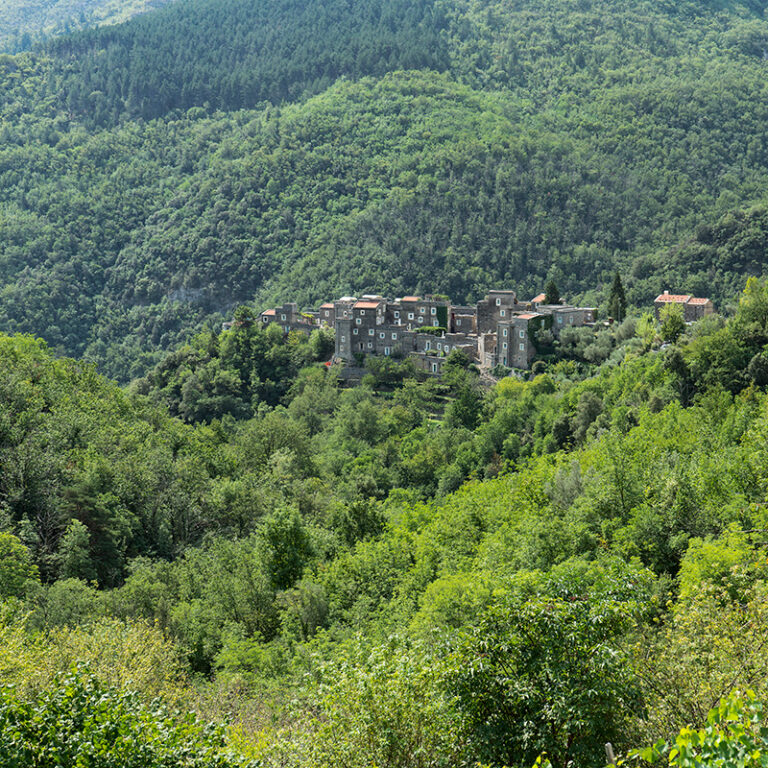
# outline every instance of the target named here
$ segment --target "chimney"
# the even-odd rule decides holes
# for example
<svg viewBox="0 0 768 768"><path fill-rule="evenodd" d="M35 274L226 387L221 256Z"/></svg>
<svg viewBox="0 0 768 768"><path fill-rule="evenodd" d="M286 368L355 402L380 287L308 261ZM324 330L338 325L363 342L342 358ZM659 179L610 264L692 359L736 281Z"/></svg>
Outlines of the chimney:
<svg viewBox="0 0 768 768"><path fill-rule="evenodd" d="M669 295L669 290L664 290L663 294L665 295Z"/></svg>

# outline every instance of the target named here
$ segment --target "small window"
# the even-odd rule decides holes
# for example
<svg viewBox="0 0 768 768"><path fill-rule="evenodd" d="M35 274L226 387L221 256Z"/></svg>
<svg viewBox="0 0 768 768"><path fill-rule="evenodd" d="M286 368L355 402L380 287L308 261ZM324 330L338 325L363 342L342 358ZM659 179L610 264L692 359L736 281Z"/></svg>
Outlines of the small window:
<svg viewBox="0 0 768 768"><path fill-rule="evenodd" d="M368 342L368 347L369 349L373 347L373 343L372 342Z"/></svg>
<svg viewBox="0 0 768 768"><path fill-rule="evenodd" d="M408 313L408 318L409 320L413 320L414 318L414 313L410 312L412 313Z"/></svg>
<svg viewBox="0 0 768 768"><path fill-rule="evenodd" d="M386 335L384 332L381 332L379 335L380 339L385 339Z"/></svg>
<svg viewBox="0 0 768 768"><path fill-rule="evenodd" d="M525 331L521 329L519 332L519 335L521 339L524 339L525 337Z"/></svg>
<svg viewBox="0 0 768 768"><path fill-rule="evenodd" d="M268 323L269 319L269 318L265 316L264 318L263 316L263 321L264 323Z"/></svg>
<svg viewBox="0 0 768 768"><path fill-rule="evenodd" d="M359 329L355 328L353 330L353 335L358 335L358 330Z"/></svg>
<svg viewBox="0 0 768 768"><path fill-rule="evenodd" d="M459 326L461 326L462 322L461 319L457 319L456 321L456 325Z"/></svg>
<svg viewBox="0 0 768 768"><path fill-rule="evenodd" d="M390 347L385 347L384 350L385 357L390 355Z"/></svg>
<svg viewBox="0 0 768 768"><path fill-rule="evenodd" d="M507 342L503 342L502 347L503 349L507 349Z"/></svg>
<svg viewBox="0 0 768 768"><path fill-rule="evenodd" d="M441 342L437 342L437 349L440 350L442 349L442 345Z"/></svg>
<svg viewBox="0 0 768 768"><path fill-rule="evenodd" d="M363 309L360 310L360 315L363 316L365 315L365 310Z"/></svg>
<svg viewBox="0 0 768 768"><path fill-rule="evenodd" d="M501 306L501 300L500 298L496 298L495 303L497 307L500 306Z"/></svg>
<svg viewBox="0 0 768 768"><path fill-rule="evenodd" d="M437 363L433 363L432 366L432 371L433 373L437 373L438 366Z"/></svg>
<svg viewBox="0 0 768 768"><path fill-rule="evenodd" d="M418 322L419 324L423 323L423 318L421 317L418 318Z"/></svg>
<svg viewBox="0 0 768 768"><path fill-rule="evenodd" d="M431 315L436 315L436 307L432 307L431 310Z"/></svg>
<svg viewBox="0 0 768 768"><path fill-rule="evenodd" d="M504 328L503 331L503 336L506 337L507 337L508 333L508 329L506 328Z"/></svg>
<svg viewBox="0 0 768 768"><path fill-rule="evenodd" d="M391 335L392 340L397 340L397 333L394 333L394 331Z"/></svg>
<svg viewBox="0 0 768 768"><path fill-rule="evenodd" d="M570 316L569 319L569 323L572 324L573 324L573 318L574 320L573 316Z"/></svg>
<svg viewBox="0 0 768 768"><path fill-rule="evenodd" d="M374 336L375 334L375 332L373 328L370 328L368 331L368 335L370 336Z"/></svg>
<svg viewBox="0 0 768 768"><path fill-rule="evenodd" d="M287 319L285 314L281 314L281 319L282 321L286 321L286 319Z"/></svg>
<svg viewBox="0 0 768 768"><path fill-rule="evenodd" d="M394 317L397 318L401 317L400 316L400 312L399 311L395 311L394 313Z"/></svg>
<svg viewBox="0 0 768 768"><path fill-rule="evenodd" d="M345 336L342 335L341 338L341 342L344 343L345 341Z"/></svg>
<svg viewBox="0 0 768 768"><path fill-rule="evenodd" d="M562 316L558 316L558 318L557 319L559 324L561 324L563 323L563 319Z"/></svg>
<svg viewBox="0 0 768 768"><path fill-rule="evenodd" d="M433 321L433 325L434 327L438 327L438 320L436 319L434 320Z"/></svg>
<svg viewBox="0 0 768 768"><path fill-rule="evenodd" d="M425 307L420 307L419 311L421 315L422 314L425 314Z"/></svg>
<svg viewBox="0 0 768 768"><path fill-rule="evenodd" d="M520 351L525 351L525 344L521 343L519 346Z"/></svg>
<svg viewBox="0 0 768 768"><path fill-rule="evenodd" d="M359 317L355 319L355 321L357 325L361 325L361 317L360 319Z"/></svg>
<svg viewBox="0 0 768 768"><path fill-rule="evenodd" d="M425 345L425 350L431 350L431 342L427 341Z"/></svg>
<svg viewBox="0 0 768 768"><path fill-rule="evenodd" d="M503 309L500 310L500 315L501 317L505 317L505 310Z"/></svg>

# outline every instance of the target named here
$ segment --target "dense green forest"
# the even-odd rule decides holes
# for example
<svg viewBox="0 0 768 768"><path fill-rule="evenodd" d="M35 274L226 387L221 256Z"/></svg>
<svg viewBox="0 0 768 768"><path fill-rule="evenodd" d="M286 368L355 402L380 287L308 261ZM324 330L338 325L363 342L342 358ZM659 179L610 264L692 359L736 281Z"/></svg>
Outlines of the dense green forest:
<svg viewBox="0 0 768 768"><path fill-rule="evenodd" d="M35 753L47 744L67 743L70 754L130 754L137 730L147 734L142 766L195 754L199 764L289 766L531 766L543 752L552 766L603 766L603 742L690 767L669 748L684 727L702 728L701 736L682 731L690 759L730 737L729 748L764 755L765 745L748 724L768 694L765 534L768 356L768 283L749 281L732 319L712 316L686 328L645 315L604 330L574 329L545 368L527 381L507 377L488 389L461 353L453 352L442 380L424 379L404 362L371 360L362 386L345 389L322 361L330 338L321 332L285 336L274 326L262 330L245 306L231 331L201 333L124 391L100 376L91 365L54 357L43 342L22 336L0 338L1 443L0 532L0 670L13 687L0 691L0 738ZM199 723L226 718L228 726L214 732ZM109 727L125 735L113 745L104 745ZM740 722L750 737L728 734Z"/></svg>
<svg viewBox="0 0 768 768"><path fill-rule="evenodd" d="M759 3L621 3L611 0L537 3L419 2L293 3L288 0L185 0L120 25L57 38L38 51L0 60L0 328L42 335L58 352L85 357L122 382L143 374L170 349L248 300L260 306L289 299L310 305L342 293L439 291L458 301L474 301L495 284L532 296L554 278L568 298L604 304L613 271L621 268L631 304L643 308L662 288L708 295L720 306L737 292L748 274L763 274L760 223L766 185L765 55L768 28ZM737 259L705 240L728 219L753 222ZM704 245L690 270L677 262L693 241Z"/></svg>
<svg viewBox="0 0 768 768"><path fill-rule="evenodd" d="M99 25L118 24L138 14L165 4L171 0L0 0L0 53L14 53L28 49L55 35L69 34L76 30Z"/></svg>

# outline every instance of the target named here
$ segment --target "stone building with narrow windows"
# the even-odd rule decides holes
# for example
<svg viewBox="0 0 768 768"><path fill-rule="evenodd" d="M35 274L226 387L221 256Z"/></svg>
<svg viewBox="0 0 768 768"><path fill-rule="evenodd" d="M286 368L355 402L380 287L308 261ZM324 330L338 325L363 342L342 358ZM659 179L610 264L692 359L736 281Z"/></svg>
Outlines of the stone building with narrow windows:
<svg viewBox="0 0 768 768"><path fill-rule="evenodd" d="M346 365L361 364L368 355L398 358L411 358L421 370L437 375L441 373L444 360L455 350L462 350L473 363L488 370L500 364L509 368L528 369L536 353L536 334L549 329L555 337L565 328L589 325L595 323L595 309L563 305L543 305L544 294L529 302L520 302L514 290L493 290L474 305L453 305L446 297L429 295L423 296L412 295L391 299L375 294L347 296L321 304L316 313L300 312L295 302L264 311L258 316L261 324L277 323L287 332L300 329L308 331L315 327L330 327L335 329L335 361Z"/></svg>

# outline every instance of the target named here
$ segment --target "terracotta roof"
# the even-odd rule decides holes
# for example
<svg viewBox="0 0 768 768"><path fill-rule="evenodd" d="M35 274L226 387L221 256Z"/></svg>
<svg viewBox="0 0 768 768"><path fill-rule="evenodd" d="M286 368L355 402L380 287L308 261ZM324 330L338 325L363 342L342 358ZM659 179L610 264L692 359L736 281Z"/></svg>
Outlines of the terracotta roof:
<svg viewBox="0 0 768 768"><path fill-rule="evenodd" d="M541 316L540 313L523 313L525 314L520 314L516 316L520 319L527 320L533 319Z"/></svg>
<svg viewBox="0 0 768 768"><path fill-rule="evenodd" d="M329 302L322 304L319 309L333 309L335 306L333 302Z"/></svg>
<svg viewBox="0 0 768 768"><path fill-rule="evenodd" d="M544 302L546 298L546 294L545 293L541 293L532 299L532 303L540 303Z"/></svg>
<svg viewBox="0 0 768 768"><path fill-rule="evenodd" d="M357 301L353 306L353 308L358 309L374 309L378 308L381 302L375 301Z"/></svg>
<svg viewBox="0 0 768 768"><path fill-rule="evenodd" d="M690 304L701 305L707 304L710 300L706 298L697 298L695 297L690 299Z"/></svg>
<svg viewBox="0 0 768 768"><path fill-rule="evenodd" d="M656 297L655 302L666 302L685 303L689 301L692 297L689 295L675 295L667 293L663 293Z"/></svg>
<svg viewBox="0 0 768 768"><path fill-rule="evenodd" d="M276 310L274 309L270 309L260 313L264 316L275 316L276 312Z"/></svg>
<svg viewBox="0 0 768 768"><path fill-rule="evenodd" d="M421 298L417 296L406 296L402 297L401 301L408 302L416 302L421 301Z"/></svg>

